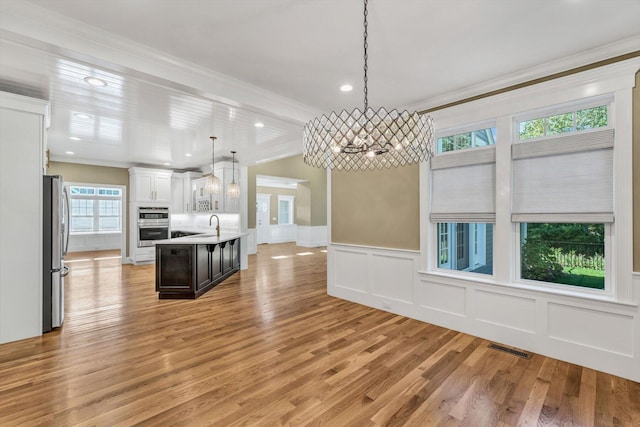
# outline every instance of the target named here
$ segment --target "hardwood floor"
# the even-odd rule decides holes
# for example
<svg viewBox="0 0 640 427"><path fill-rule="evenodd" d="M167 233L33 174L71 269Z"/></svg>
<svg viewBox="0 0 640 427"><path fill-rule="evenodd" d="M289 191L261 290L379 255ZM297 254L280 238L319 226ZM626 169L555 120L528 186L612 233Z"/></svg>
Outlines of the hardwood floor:
<svg viewBox="0 0 640 427"><path fill-rule="evenodd" d="M488 348L489 341L326 296L326 253L289 244L261 245L259 255L249 257L250 268L235 275L197 300L159 300L154 290L154 266L121 266L118 253L74 253L66 286L66 319L62 328L41 337L0 345L0 426L26 425L71 426L80 425L248 425L271 426L285 425L362 426L393 425L421 426L444 425L489 426L541 425L546 426L640 426L640 384L538 355L525 359Z"/></svg>

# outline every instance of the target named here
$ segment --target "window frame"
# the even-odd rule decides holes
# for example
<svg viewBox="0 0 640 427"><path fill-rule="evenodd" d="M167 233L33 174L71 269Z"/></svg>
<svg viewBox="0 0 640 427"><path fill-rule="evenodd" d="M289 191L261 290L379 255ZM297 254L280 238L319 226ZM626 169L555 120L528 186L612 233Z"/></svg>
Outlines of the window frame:
<svg viewBox="0 0 640 427"><path fill-rule="evenodd" d="M124 215L125 203L125 190L122 186L106 184L88 183L80 183L66 182L65 185L69 199L69 204L71 205L73 200L93 200L93 229L89 231L72 231L70 228L70 235L110 234L117 234L125 232L126 227ZM100 201L103 200L119 201L118 217L119 223L119 230L99 230L100 212ZM71 194L71 187L85 187L94 189L93 194ZM101 189L115 189L119 191L120 195L99 195ZM72 207L69 206L69 220L71 223L72 211ZM115 215L109 215L104 218L110 218L115 217Z"/></svg>
<svg viewBox="0 0 640 427"><path fill-rule="evenodd" d="M295 196L289 195L277 195L278 217L278 225L294 225L295 223L294 212L295 214L294 205ZM280 202L283 201L288 201L288 214L290 222L286 223L281 223L281 209Z"/></svg>
<svg viewBox="0 0 640 427"><path fill-rule="evenodd" d="M614 291L612 281L612 269L610 265L611 261L612 231L613 227L613 223L604 223L605 236L604 243L605 275L604 290L596 289L571 285L527 279L521 277L521 231L520 222L513 222L515 228L513 238L513 244L514 252L512 270L514 274L513 283L520 284L525 286L538 288L556 292L573 291L599 297L604 296L610 298L614 297Z"/></svg>
<svg viewBox="0 0 640 427"><path fill-rule="evenodd" d="M476 266L471 264L471 258L477 256L477 252L473 253L474 249L478 244L478 236L477 231L479 227L473 227L473 234L471 230L471 225L485 225L490 224L495 228L495 223L483 222L433 222L435 238L434 239L436 247L434 249L435 258L433 261L433 270L440 273L445 274L451 273L456 274L468 275L472 277L491 278L494 276L493 266L494 264L494 259L492 259L492 273L490 274L471 271L468 269ZM458 224L467 224L469 236L467 238L469 244L467 256L469 264L466 269L460 270L452 267L457 261L457 251L459 246L458 235ZM448 259L446 263L447 267L440 264L441 249L439 245L440 241L440 225L446 225L447 235L447 246L446 251ZM487 255L486 250L487 241L485 238L485 252L483 256L486 264ZM492 240L491 243L493 248L494 242L494 231L492 230L491 236ZM456 243L455 247L452 246L452 242ZM454 235L455 230L455 237L451 237Z"/></svg>
<svg viewBox="0 0 640 427"><path fill-rule="evenodd" d="M552 103L540 96L532 102L531 98L520 101L528 108L518 107L517 103L505 102L492 109L480 111L477 106L473 109L458 111L455 106L448 110L443 125L444 131L435 130L438 136L477 127L477 123L496 123L496 221L494 225L494 253L509 250L509 256L505 260L505 265L494 264L493 277L487 278L454 270L438 269L437 224L429 219L431 206L432 188L431 168L427 162L422 164L420 177L421 193L421 222L425 231L421 233L421 261L420 274L463 279L472 282L503 286L510 289L523 289L582 298L629 304L633 295L631 284L619 280L623 272L620 265L632 264L633 258L625 253L633 244L630 237L619 238L621 227L632 222L632 211L628 211L630 204L625 202L624 214L620 210L621 194L625 195L629 192L619 182L629 183L631 175L629 156L631 143L630 110L631 89L626 87L616 92L609 87L601 95L580 98L585 90L568 90L569 101ZM605 224L605 289L601 290L561 284L556 284L520 279L520 268L519 223L511 222L511 169L512 165L511 150L512 145L552 138L601 131L605 129L615 129L613 178L615 183L613 190L615 219L614 224ZM519 125L520 121L596 107L607 104L608 126L523 140L519 140ZM468 120L470 125L450 125L480 114L495 114L493 118L481 120ZM619 112L619 101L627 115ZM543 107L534 108L536 103L544 103ZM619 168L620 163L627 163L625 167ZM437 153L444 156L452 152ZM509 184L503 186L505 179ZM547 92L544 98L550 97Z"/></svg>

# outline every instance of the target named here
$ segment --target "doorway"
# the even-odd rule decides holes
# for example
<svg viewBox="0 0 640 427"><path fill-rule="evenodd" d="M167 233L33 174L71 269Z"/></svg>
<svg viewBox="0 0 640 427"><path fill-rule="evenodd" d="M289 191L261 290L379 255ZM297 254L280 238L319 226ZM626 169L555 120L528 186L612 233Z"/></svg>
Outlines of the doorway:
<svg viewBox="0 0 640 427"><path fill-rule="evenodd" d="M270 242L269 241L270 207L271 194L261 194L259 192L256 196L256 244L261 244Z"/></svg>

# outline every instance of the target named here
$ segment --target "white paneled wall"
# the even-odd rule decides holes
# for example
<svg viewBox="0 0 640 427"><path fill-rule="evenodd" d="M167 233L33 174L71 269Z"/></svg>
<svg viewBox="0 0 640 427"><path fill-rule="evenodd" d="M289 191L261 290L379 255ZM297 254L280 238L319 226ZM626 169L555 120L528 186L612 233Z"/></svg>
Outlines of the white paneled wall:
<svg viewBox="0 0 640 427"><path fill-rule="evenodd" d="M466 280L441 274L418 272L420 252L336 244L329 244L328 249L328 294L337 297L410 317L484 338L624 377L640 382L640 315L636 305L591 300L574 296L549 294L532 290L512 288L494 283ZM634 288L640 290L640 274L633 274Z"/></svg>
<svg viewBox="0 0 640 427"><path fill-rule="evenodd" d="M312 247L327 246L327 226L305 226L297 225L297 233L296 242L297 246L306 247Z"/></svg>
<svg viewBox="0 0 640 427"><path fill-rule="evenodd" d="M297 233L295 224L270 224L269 227L269 243L274 243L295 242Z"/></svg>
<svg viewBox="0 0 640 427"><path fill-rule="evenodd" d="M75 252L88 251L103 250L120 249L122 245L122 233L88 233L86 234L74 234L70 235L69 242L68 252Z"/></svg>
<svg viewBox="0 0 640 427"><path fill-rule="evenodd" d="M296 246L307 247L319 247L327 245L327 226L314 226L286 225L271 224L268 228L268 243L275 243L296 242ZM249 229L249 233L252 239L249 244L249 253L253 254L257 253L257 247L255 242L256 229Z"/></svg>

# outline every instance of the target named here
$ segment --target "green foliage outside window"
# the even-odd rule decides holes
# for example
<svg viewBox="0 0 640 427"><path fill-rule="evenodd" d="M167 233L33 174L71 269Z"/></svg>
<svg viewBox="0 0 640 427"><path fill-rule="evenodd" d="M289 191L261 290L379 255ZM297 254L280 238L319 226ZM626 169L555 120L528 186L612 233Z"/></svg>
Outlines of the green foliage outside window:
<svg viewBox="0 0 640 427"><path fill-rule="evenodd" d="M522 242L521 249L521 277L526 279L601 289L604 289L605 264L604 251L604 224L541 223L522 224L521 231Z"/></svg>
<svg viewBox="0 0 640 427"><path fill-rule="evenodd" d="M521 276L526 279L548 282L557 282L558 278L562 275L563 268L556 260L552 248L543 243L532 240L528 240L521 246Z"/></svg>
<svg viewBox="0 0 640 427"><path fill-rule="evenodd" d="M467 132L438 138L438 152L440 153L459 150L476 147L491 145L495 144L495 128L488 128L486 129L478 130L471 132Z"/></svg>
<svg viewBox="0 0 640 427"><path fill-rule="evenodd" d="M520 122L519 129L519 135L521 140L530 139L540 137L604 127L608 126L608 107L605 105L547 117Z"/></svg>
<svg viewBox="0 0 640 427"><path fill-rule="evenodd" d="M582 110L576 112L576 130L585 130L595 128L604 127L608 125L608 121L607 106L601 106L593 108Z"/></svg>

